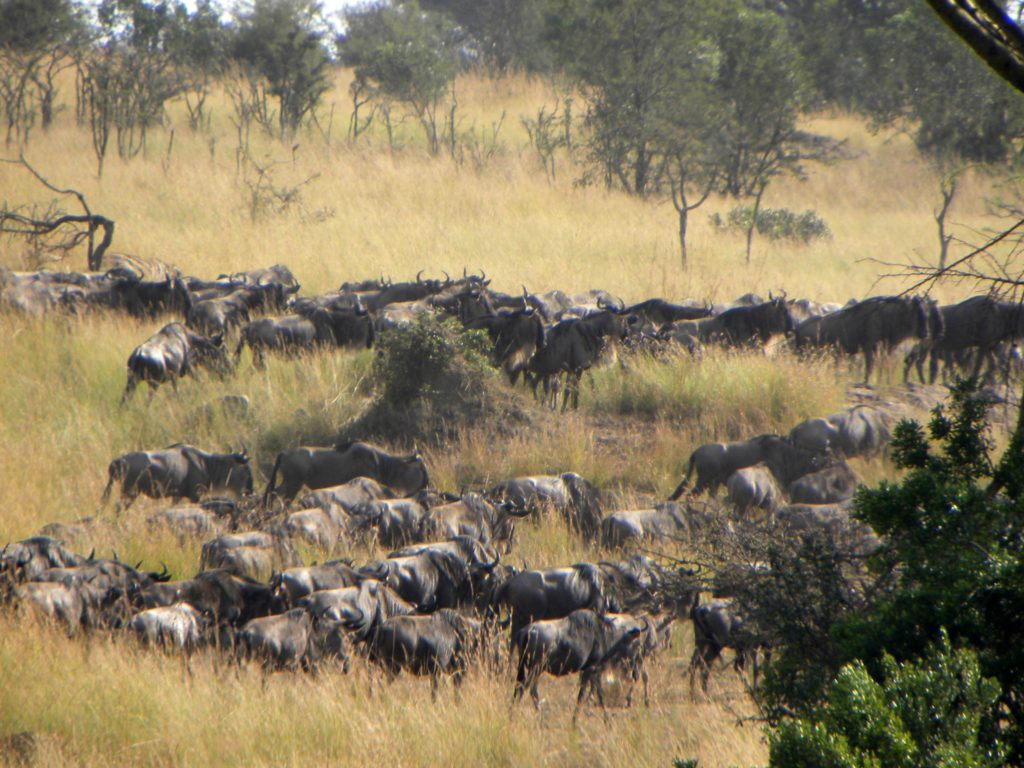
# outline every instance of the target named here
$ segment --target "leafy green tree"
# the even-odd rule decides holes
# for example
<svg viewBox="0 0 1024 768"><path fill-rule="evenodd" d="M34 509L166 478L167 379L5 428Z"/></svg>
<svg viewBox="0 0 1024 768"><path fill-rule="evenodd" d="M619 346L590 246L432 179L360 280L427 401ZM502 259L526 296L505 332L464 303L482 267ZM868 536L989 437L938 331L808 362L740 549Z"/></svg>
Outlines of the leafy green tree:
<svg viewBox="0 0 1024 768"><path fill-rule="evenodd" d="M446 13L472 37L470 44L480 52L484 62L492 72L501 74L520 69L528 71L549 71L553 63L550 50L544 38L543 0L422 0L421 5L426 10Z"/></svg>
<svg viewBox="0 0 1024 768"><path fill-rule="evenodd" d="M234 58L250 68L251 72L266 81L270 95L277 99L279 127L282 135L293 134L313 111L329 88L331 62L325 43L325 34L321 27L321 6L312 0L253 0L251 4L236 10L232 51Z"/></svg>
<svg viewBox="0 0 1024 768"><path fill-rule="evenodd" d="M415 1L393 6L379 5L349 12L346 16L348 28L339 45L343 62L354 67L355 79L352 85L353 101L358 106L361 100L368 99L389 106L392 102L401 104L409 109L423 128L431 154L438 154L441 144L441 129L439 125L439 113L457 72L457 30L447 18L439 14L422 11Z"/></svg>
<svg viewBox="0 0 1024 768"><path fill-rule="evenodd" d="M977 654L968 649L953 650L945 633L920 661L899 664L890 655L883 656L881 680L877 682L861 661L844 666L830 686L827 706L814 716L785 722L771 736L770 765L776 768L933 768L993 768L1003 764L1002 750L985 736L983 725L999 697L999 683L982 676Z"/></svg>

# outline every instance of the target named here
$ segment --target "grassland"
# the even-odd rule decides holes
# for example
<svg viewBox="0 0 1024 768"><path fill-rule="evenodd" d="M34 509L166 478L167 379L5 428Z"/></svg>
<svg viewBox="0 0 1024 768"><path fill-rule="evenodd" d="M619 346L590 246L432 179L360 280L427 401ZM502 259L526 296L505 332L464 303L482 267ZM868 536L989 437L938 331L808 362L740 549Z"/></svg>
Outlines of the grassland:
<svg viewBox="0 0 1024 768"><path fill-rule="evenodd" d="M494 154L480 166L427 157L412 126L403 126L395 151L374 133L352 146L340 135L347 120L347 75L338 74L333 135L302 134L293 146L255 137L249 151L259 161L281 161L271 171L277 185L294 185L318 173L302 190L302 204L287 213L252 215L248 172L236 164L236 140L223 99L215 102L210 133L192 134L176 108L168 116L175 135L154 133L146 154L127 163L111 157L98 180L88 134L63 113L49 134L35 133L24 154L50 181L84 191L93 209L117 220L116 250L206 276L280 262L290 265L308 293L331 289L344 279L484 269L500 290L606 288L625 299L702 297L716 301L785 287L790 295L837 301L903 289L905 282L881 280L879 263L934 253L938 178L902 136L877 137L847 115L811 116L807 127L847 140L850 158L830 167L809 167L807 180L773 183L764 204L820 213L834 237L807 245L756 240L752 265L745 266L741 237L714 231L706 214L729 211L733 201L712 199L692 220L689 270L680 269L672 206L576 185L572 157L559 155L554 180L544 173L519 121L564 95L541 81L464 78L458 85L463 130L490 128L505 113ZM526 705L510 715L508 677L474 673L461 692L446 691L432 705L427 684L409 678L374 690L360 665L348 677L332 670L315 679L232 671L203 656L189 678L178 661L140 652L123 638L74 640L20 617L0 613L0 737L25 730L36 734L38 764L253 765L332 764L669 765L674 757L698 757L702 766L751 765L766 760L759 728L735 722L754 711L725 671L712 702L690 702L682 674L691 644L688 624L677 631L674 647L653 670L653 708L614 709L608 726L594 713L570 729L572 683L544 681L549 701L539 716ZM264 474L281 447L326 441L365 406L371 353L312 356L298 363L272 359L265 374L243 366L229 379L206 378L119 409L126 356L159 325L111 317L31 319L1 316L0 335L0 543L34 534L46 522L94 516L111 456L186 440L213 449L248 446ZM676 484L688 452L702 442L786 429L801 419L843 407L851 374L828 363L801 363L784 354L712 353L700 364L683 357L596 370L579 414L556 415L522 401L530 421L502 437L483 427L465 429L457 443L425 448L435 484L452 492L524 473L576 470L631 504L663 496ZM105 513L89 544L189 576L197 565L197 549L146 529L144 500L120 521ZM515 557L537 567L602 556L551 523L521 531ZM951 215L966 231L990 224L984 203L992 181L969 175ZM0 188L8 204L48 200L48 195L23 169L0 163ZM247 394L253 406L248 417L232 421L206 407L222 394ZM0 264L20 270L31 267L17 243L0 242ZM872 464L864 469L872 481L889 470ZM940 298L953 299L964 287L943 287Z"/></svg>

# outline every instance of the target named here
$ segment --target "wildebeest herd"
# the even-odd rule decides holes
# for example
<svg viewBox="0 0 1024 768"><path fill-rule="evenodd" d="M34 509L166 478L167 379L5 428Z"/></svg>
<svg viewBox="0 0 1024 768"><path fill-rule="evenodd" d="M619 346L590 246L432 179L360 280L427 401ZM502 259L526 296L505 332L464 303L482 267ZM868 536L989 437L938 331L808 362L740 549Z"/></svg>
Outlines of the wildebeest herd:
<svg viewBox="0 0 1024 768"><path fill-rule="evenodd" d="M709 666L727 646L737 650L737 668L771 647L771 637L745 623L728 601L701 602L698 581L680 592L683 576L637 553L543 570L517 569L508 563L517 524L554 511L580 538L613 552L662 539L687 542L708 526L740 520L792 531L821 531L861 549L877 543L847 515L858 478L844 459L883 452L890 436L891 413L865 404L795 425L790 433L700 446L690 455L685 475L670 500L646 508L605 511L611 497L575 473L519 477L455 496L434 490L421 455L395 455L363 442L287 449L278 455L265 490L257 494L247 453L216 454L188 445L127 453L110 461L104 502L116 491L119 514L140 495L172 500L173 505L150 514L149 523L204 541L198 574L188 580L74 552L59 540L72 529L58 525L0 551L3 602L32 609L65 625L70 633L107 628L134 632L143 643L189 653L213 645L237 661L256 659L267 669L315 669L332 659L346 668L357 655L393 675L401 670L459 681L470 663L500 669L505 648L514 654L513 700L529 689L536 702L538 675L581 673L577 707L593 692L603 705L601 674L615 665L633 682L647 679L645 664L663 647L675 619L692 619L695 637L690 684L699 670L706 690ZM698 359L704 346L759 347L776 338L789 339L797 353L822 350L864 357L865 379L870 379L877 356L907 344L906 371L937 378L939 367L993 377L1014 357L1022 321L1015 305L980 296L943 308L927 297L878 297L840 307L779 296L746 296L729 305L651 299L629 306L602 290L571 297L561 292L505 294L492 289L486 276L345 283L335 293L303 298L289 269L279 265L210 281L172 275L151 282L121 270L99 275L0 272L0 304L26 312L118 310L143 318L178 315L130 354L123 404L143 381L153 390L204 367L228 376L247 346L258 368L267 353L288 355L313 349L373 346L377 337L426 313L443 313L488 336L492 360L514 386L521 377L538 397L578 407L581 377L615 346L658 355L675 346ZM304 567L297 542L345 555L357 544L384 548L388 555L362 564L344 558ZM728 504L721 510L713 500L723 486Z"/></svg>

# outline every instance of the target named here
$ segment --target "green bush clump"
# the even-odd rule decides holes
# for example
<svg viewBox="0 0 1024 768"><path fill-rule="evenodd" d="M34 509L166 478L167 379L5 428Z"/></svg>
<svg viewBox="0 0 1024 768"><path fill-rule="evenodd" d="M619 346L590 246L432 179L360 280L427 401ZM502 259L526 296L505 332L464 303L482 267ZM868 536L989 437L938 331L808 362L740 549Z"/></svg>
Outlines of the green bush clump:
<svg viewBox="0 0 1024 768"><path fill-rule="evenodd" d="M758 234L774 240L779 239L798 240L806 244L815 239L832 237L826 222L814 211L809 209L801 213L796 213L785 208L762 208L757 212L756 229ZM749 228L754 214L753 206L738 206L730 211L724 221L718 213L710 215L711 222L717 229L733 229L746 232Z"/></svg>

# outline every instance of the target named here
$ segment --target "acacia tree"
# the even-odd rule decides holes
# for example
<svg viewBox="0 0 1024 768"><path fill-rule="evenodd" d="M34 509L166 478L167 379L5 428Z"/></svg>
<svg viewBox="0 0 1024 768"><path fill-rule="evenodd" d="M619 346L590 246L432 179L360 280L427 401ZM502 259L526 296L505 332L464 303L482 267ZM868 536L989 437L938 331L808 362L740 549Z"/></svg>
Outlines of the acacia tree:
<svg viewBox="0 0 1024 768"><path fill-rule="evenodd" d="M383 108L390 139L392 134L388 109L391 103L398 103L407 107L423 129L430 154L437 155L441 147L441 133L438 118L457 72L456 51L457 31L443 16L421 10L415 1L395 6L378 5L346 13L348 30L338 42L343 62L354 67L355 79L351 87L354 104L358 108L361 99L373 101ZM358 116L354 115L353 137L358 136Z"/></svg>

